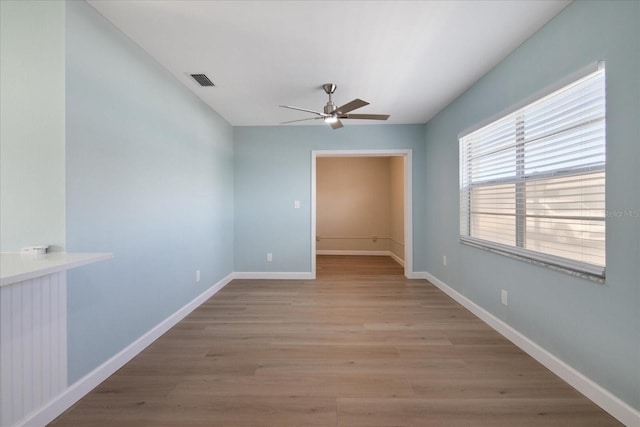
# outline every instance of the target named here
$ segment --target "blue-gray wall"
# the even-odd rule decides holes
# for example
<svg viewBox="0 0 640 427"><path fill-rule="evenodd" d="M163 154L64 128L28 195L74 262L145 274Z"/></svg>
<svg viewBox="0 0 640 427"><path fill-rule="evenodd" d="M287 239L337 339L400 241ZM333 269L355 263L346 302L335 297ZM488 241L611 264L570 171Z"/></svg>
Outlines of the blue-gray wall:
<svg viewBox="0 0 640 427"><path fill-rule="evenodd" d="M424 239L426 247L426 270L610 391L635 408L640 409L640 113L640 3L636 1L620 2L575 1L463 95L426 125L426 177L421 190L427 195L426 234L415 237ZM458 133L527 98L591 63L602 59L606 61L607 95L607 210L611 215L607 220L607 253L606 284L599 284L460 244L458 213ZM500 289L509 291L509 307L500 305ZM448 266L442 266L442 255L448 256Z"/></svg>
<svg viewBox="0 0 640 427"><path fill-rule="evenodd" d="M230 126L85 2L66 3L66 240L68 252L114 252L115 259L68 272L68 346L70 383L86 374L233 271L233 130ZM195 272L200 269L202 277L200 284L195 282Z"/></svg>
<svg viewBox="0 0 640 427"><path fill-rule="evenodd" d="M19 252L22 247L37 245L49 245L49 251L63 251L65 243L65 154L65 2L19 1L0 1L0 252Z"/></svg>
<svg viewBox="0 0 640 427"><path fill-rule="evenodd" d="M360 150L383 149L411 149L413 158L413 183L423 183L425 178L424 157L424 125L377 125L347 126L337 131L325 126L234 127L235 243L235 272L311 272L311 170L312 150ZM423 237L426 196L420 187L414 187L413 198L414 235ZM424 238L414 240L414 271L422 271L425 267ZM273 262L266 262L266 252L273 252ZM301 201L301 209L293 209L295 199Z"/></svg>

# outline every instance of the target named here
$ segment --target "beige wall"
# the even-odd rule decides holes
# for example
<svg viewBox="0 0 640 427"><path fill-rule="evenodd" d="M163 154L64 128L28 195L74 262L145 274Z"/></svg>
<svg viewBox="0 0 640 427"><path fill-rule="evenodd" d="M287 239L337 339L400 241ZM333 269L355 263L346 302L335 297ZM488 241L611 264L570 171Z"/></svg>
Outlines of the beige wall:
<svg viewBox="0 0 640 427"><path fill-rule="evenodd" d="M404 204L403 189L403 157L318 157L316 168L316 186L317 218L316 233L318 237L317 250L374 251L392 251L402 259L404 250L402 246L404 233L403 214Z"/></svg>
<svg viewBox="0 0 640 427"><path fill-rule="evenodd" d="M390 198L389 202L390 216L390 251L399 258L404 260L404 157L389 157L390 179Z"/></svg>

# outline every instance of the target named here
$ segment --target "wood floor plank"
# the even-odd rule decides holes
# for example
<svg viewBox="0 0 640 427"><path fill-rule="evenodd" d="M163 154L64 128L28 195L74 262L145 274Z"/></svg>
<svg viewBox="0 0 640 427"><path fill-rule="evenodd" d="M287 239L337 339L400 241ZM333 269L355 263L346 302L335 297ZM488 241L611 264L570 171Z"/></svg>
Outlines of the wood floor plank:
<svg viewBox="0 0 640 427"><path fill-rule="evenodd" d="M187 378L171 392L189 395L208 396L212 398L237 396L258 398L269 397L311 397L332 398L336 396L353 397L411 397L416 396L413 388L407 379L402 376L378 374L365 377L354 374L331 374L323 372L318 374L294 375L281 374L268 376L248 376L244 377L218 376L198 376Z"/></svg>
<svg viewBox="0 0 640 427"><path fill-rule="evenodd" d="M535 427L539 426L550 427L604 427L621 425L611 418L601 417L598 409L592 404L584 399L531 398L533 397L519 398L449 399L445 398L433 399L410 398L387 399L373 398L338 398L339 425L343 427L381 427L397 425L412 427L424 426L435 427L439 426L454 427L460 426L487 427Z"/></svg>
<svg viewBox="0 0 640 427"><path fill-rule="evenodd" d="M256 397L228 397L187 394L173 393L170 399L161 400L136 400L125 402L112 396L109 400L100 404L89 403L77 408L73 417L69 417L52 425L85 426L196 426L267 426L290 427L308 426L323 427L337 425L336 404L334 398Z"/></svg>
<svg viewBox="0 0 640 427"><path fill-rule="evenodd" d="M617 426L617 421L427 281L404 279L402 268L389 257L322 256L317 259L317 280L288 281L274 280L234 280L57 419L50 425L91 427L114 426L195 427L214 426L237 427L269 426L278 427L331 426L404 427L427 426L545 426Z"/></svg>

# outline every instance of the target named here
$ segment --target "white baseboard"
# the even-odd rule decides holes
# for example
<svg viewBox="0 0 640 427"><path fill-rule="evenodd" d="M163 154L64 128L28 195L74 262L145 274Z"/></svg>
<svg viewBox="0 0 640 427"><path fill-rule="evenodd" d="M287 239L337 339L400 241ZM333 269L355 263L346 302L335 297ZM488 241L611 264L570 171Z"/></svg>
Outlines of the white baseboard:
<svg viewBox="0 0 640 427"><path fill-rule="evenodd" d="M234 279L268 280L311 280L315 279L315 275L310 272L236 272L232 274Z"/></svg>
<svg viewBox="0 0 640 427"><path fill-rule="evenodd" d="M43 426L52 421L124 365L157 339L230 282L234 277L233 273L231 273L170 316L145 334L88 374L69 387L49 403L33 413L22 421L22 426Z"/></svg>
<svg viewBox="0 0 640 427"><path fill-rule="evenodd" d="M394 259L399 264L404 267L405 263L402 259L391 251L380 251L358 250L317 250L316 253L318 255L336 255L359 256L388 256Z"/></svg>
<svg viewBox="0 0 640 427"><path fill-rule="evenodd" d="M405 266L405 263L403 259L402 259L397 255L391 251L389 251L388 255L392 258L399 264L403 267Z"/></svg>
<svg viewBox="0 0 640 427"><path fill-rule="evenodd" d="M439 280L425 272L421 272L417 271L419 272L413 272L411 278L414 279L422 279L427 280L431 282L435 285L439 287L437 284L432 281L432 279L437 280Z"/></svg>
<svg viewBox="0 0 640 427"><path fill-rule="evenodd" d="M467 309L491 327L535 359L577 390L627 426L640 426L640 412L623 401L601 386L519 332L457 291L427 272L414 272L415 278L422 278L429 281Z"/></svg>
<svg viewBox="0 0 640 427"><path fill-rule="evenodd" d="M382 251L360 250L316 250L316 255L336 255L359 256L389 256L391 252L387 251Z"/></svg>

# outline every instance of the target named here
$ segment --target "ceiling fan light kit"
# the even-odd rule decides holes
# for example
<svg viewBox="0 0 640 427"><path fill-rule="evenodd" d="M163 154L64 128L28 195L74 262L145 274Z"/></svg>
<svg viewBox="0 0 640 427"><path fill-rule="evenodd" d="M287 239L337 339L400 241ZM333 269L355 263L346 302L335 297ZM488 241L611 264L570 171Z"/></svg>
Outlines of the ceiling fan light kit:
<svg viewBox="0 0 640 427"><path fill-rule="evenodd" d="M344 127L340 119L354 119L377 120L387 120L390 115L372 114L347 114L354 110L368 105L369 103L360 99L355 99L350 102L339 107L333 102L332 95L337 88L337 84L327 83L321 86L329 97L328 101L324 107L323 112L297 107L284 105L280 105L280 107L311 113L316 115L316 117L283 122L280 124L285 124L302 121L322 119L334 129Z"/></svg>

